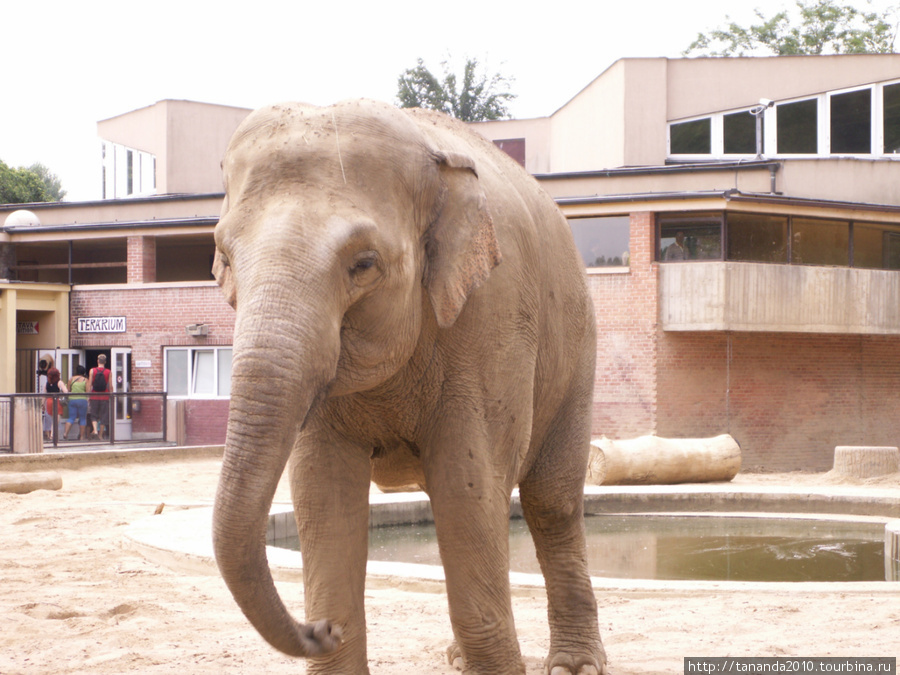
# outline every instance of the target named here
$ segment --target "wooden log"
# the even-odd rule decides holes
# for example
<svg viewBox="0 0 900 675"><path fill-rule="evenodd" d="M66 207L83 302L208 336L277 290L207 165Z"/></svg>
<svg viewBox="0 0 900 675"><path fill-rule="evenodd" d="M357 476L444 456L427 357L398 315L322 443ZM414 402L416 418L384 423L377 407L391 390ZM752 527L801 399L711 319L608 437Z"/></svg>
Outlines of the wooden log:
<svg viewBox="0 0 900 675"><path fill-rule="evenodd" d="M741 452L739 444L727 433L713 438L699 439L667 439L652 435L626 440L613 440L603 437L592 441L587 479L588 483L598 485L672 484L694 482L729 481L739 472L741 464Z"/></svg>
<svg viewBox="0 0 900 675"><path fill-rule="evenodd" d="M900 448L891 446L837 446L835 449L833 471L838 474L849 477L866 478L900 472Z"/></svg>
<svg viewBox="0 0 900 675"><path fill-rule="evenodd" d="M40 472L18 473L5 472L0 474L0 492L6 492L18 494L25 494L33 491L42 489L51 490L58 490L62 488L62 479L60 474L55 472Z"/></svg>

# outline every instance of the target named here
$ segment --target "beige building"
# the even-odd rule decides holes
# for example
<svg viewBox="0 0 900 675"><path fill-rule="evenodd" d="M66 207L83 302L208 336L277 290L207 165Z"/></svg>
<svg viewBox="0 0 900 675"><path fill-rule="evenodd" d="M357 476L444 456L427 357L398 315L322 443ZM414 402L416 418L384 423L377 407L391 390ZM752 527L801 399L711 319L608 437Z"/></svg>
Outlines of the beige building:
<svg viewBox="0 0 900 675"><path fill-rule="evenodd" d="M835 445L897 445L900 440L900 185L900 54L810 57L619 60L548 118L477 123L472 126L525 165L568 215L587 269L599 320L594 432L620 438L652 433L685 437L731 433L742 445L746 468L828 469ZM35 220L0 205L0 279L0 332L4 368L0 369L0 391L25 391L34 384L32 359L44 348L90 363L98 352L120 355L127 386L166 391L189 407L188 438L214 441L224 433L232 318L209 276L212 236L222 197L219 164L227 139L248 110L181 101L163 101L97 124L103 144L105 201L81 204L28 205ZM79 333L84 318L126 317L122 333ZM38 334L16 334L19 323L32 330L32 322L54 327Z"/></svg>
<svg viewBox="0 0 900 675"><path fill-rule="evenodd" d="M743 446L745 467L828 469L835 445L871 444L898 445L900 432L900 162L900 54L808 57L687 59L625 59L617 62L549 118L476 124L479 131L516 155L558 202L571 223L586 263L598 313L599 341L594 433L621 437L649 433L686 437L730 432Z"/></svg>

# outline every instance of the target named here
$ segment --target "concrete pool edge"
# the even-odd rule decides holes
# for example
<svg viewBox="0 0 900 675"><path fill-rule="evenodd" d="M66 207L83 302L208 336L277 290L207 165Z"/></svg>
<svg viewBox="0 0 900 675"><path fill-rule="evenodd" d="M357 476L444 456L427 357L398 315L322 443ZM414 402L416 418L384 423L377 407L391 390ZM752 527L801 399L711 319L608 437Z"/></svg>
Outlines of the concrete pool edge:
<svg viewBox="0 0 900 675"><path fill-rule="evenodd" d="M586 513L671 512L719 513L750 512L769 514L878 517L886 522L900 518L900 491L889 489L834 487L796 488L717 484L701 485L614 487L588 487L585 492ZM211 544L211 507L168 512L136 521L126 528L125 537L130 547L157 564L191 574L218 575ZM592 577L594 591L646 592L745 591L787 591L900 593L900 582L748 582L640 580ZM442 567L370 560L367 569L367 586L438 592L444 590ZM371 494L370 522L373 526L430 521L430 504L423 493ZM277 581L302 582L302 567L297 552L268 545L267 554L273 576ZM512 572L509 577L516 593L543 592L543 578L539 575ZM274 505L270 513L269 539L277 536L278 522L292 520L292 505L280 503ZM516 498L513 515L519 510ZM900 521L891 525L900 530Z"/></svg>

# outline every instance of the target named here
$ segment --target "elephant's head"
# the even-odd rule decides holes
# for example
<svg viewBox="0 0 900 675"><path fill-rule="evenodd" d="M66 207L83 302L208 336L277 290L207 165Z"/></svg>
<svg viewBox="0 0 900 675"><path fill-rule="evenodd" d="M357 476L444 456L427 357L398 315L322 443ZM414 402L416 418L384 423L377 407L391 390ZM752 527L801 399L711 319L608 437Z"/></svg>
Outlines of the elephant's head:
<svg viewBox="0 0 900 675"><path fill-rule="evenodd" d="M322 399L371 389L397 373L412 356L426 322L434 330L449 329L456 321L469 294L483 282L500 259L491 219L473 160L451 148L435 147L416 121L396 108L370 102L347 102L327 109L292 104L268 107L251 114L234 133L223 163L227 195L216 233L215 276L236 312L231 399L225 456L215 507L214 542L219 568L242 610L267 640L285 653L308 657L337 647L325 625L315 629L298 623L287 613L274 588L265 556L266 521L271 500L297 434Z"/></svg>

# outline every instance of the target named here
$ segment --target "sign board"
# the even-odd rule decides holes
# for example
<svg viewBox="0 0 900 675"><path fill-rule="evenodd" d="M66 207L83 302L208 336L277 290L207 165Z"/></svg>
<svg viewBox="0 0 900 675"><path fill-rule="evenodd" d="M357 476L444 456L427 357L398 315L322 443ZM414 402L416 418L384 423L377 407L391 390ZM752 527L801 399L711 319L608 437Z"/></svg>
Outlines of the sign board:
<svg viewBox="0 0 900 675"><path fill-rule="evenodd" d="M151 368L153 363L149 360L136 360L133 365L137 368Z"/></svg>
<svg viewBox="0 0 900 675"><path fill-rule="evenodd" d="M91 317L87 318L79 318L77 324L77 333L122 333L126 332L126 317Z"/></svg>
<svg viewBox="0 0 900 675"><path fill-rule="evenodd" d="M17 335L35 335L39 334L39 322L35 321L16 321L16 331Z"/></svg>

